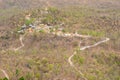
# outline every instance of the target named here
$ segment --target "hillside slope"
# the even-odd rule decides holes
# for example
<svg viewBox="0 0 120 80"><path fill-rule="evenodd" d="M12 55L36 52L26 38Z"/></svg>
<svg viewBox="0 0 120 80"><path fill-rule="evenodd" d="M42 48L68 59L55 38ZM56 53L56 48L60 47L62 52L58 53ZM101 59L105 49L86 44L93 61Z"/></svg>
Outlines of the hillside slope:
<svg viewBox="0 0 120 80"><path fill-rule="evenodd" d="M58 0L17 0L0 0L0 58L0 80L6 77L10 80L120 80L120 22L120 0ZM37 27L31 29L27 24L32 24L32 27ZM26 20L26 16L29 16L30 21ZM22 25L26 24L27 28ZM45 7L49 8L46 11Z"/></svg>
<svg viewBox="0 0 120 80"><path fill-rule="evenodd" d="M95 7L106 8L120 8L120 4L119 6L120 2L120 0L59 0L61 1L55 0L0 0L0 3L3 5L0 5L0 8L8 8L15 7L15 6L19 8L30 8L35 7L39 6L37 7L42 6L60 6L60 7L64 6L83 5Z"/></svg>

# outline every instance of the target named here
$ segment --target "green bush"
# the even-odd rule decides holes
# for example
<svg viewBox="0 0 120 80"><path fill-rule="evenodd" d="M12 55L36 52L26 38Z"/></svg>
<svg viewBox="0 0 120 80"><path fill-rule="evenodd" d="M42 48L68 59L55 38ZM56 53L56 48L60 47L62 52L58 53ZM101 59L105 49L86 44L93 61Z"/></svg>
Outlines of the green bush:
<svg viewBox="0 0 120 80"><path fill-rule="evenodd" d="M0 79L1 80L9 80L6 78L2 78L4 79Z"/></svg>
<svg viewBox="0 0 120 80"><path fill-rule="evenodd" d="M33 18L29 20L25 20L25 23L27 26L33 23L34 22L34 18Z"/></svg>
<svg viewBox="0 0 120 80"><path fill-rule="evenodd" d="M25 80L24 77L20 77L22 78L19 78L19 80Z"/></svg>
<svg viewBox="0 0 120 80"><path fill-rule="evenodd" d="M89 35L97 37L102 37L106 34L104 32L100 32L92 30L80 30L79 32L80 34Z"/></svg>
<svg viewBox="0 0 120 80"><path fill-rule="evenodd" d="M48 10L48 12L52 14L52 13L57 14L59 13L59 10L57 8L53 7L49 7Z"/></svg>
<svg viewBox="0 0 120 80"><path fill-rule="evenodd" d="M45 33L45 31L43 30L39 30L40 33Z"/></svg>
<svg viewBox="0 0 120 80"><path fill-rule="evenodd" d="M73 58L74 61L80 65L83 64L85 59L84 58L84 57L77 55L76 54Z"/></svg>
<svg viewBox="0 0 120 80"><path fill-rule="evenodd" d="M53 25L61 23L64 19L63 18L61 14L60 15L60 10L56 9L58 8L50 7L48 10L48 14L45 14L43 20L42 18L42 23L47 24Z"/></svg>

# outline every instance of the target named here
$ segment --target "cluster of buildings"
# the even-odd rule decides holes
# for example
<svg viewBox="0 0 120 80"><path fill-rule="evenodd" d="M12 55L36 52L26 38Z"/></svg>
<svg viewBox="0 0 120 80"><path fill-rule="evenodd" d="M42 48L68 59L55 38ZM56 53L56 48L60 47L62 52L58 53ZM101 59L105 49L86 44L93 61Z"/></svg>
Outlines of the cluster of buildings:
<svg viewBox="0 0 120 80"><path fill-rule="evenodd" d="M26 22L27 20L29 24L26 25L25 23L22 27L21 25L21 29L17 32L20 33L30 32L31 33L35 31L40 32L38 31L42 30L47 33L51 33L49 32L54 31L55 33L56 29L56 26L48 26L50 25L40 23L40 20L36 21L33 23L29 23L31 19L30 18L31 15L29 14L25 16ZM63 30L64 29L60 27L63 25L59 25L58 32L59 30L59 32Z"/></svg>

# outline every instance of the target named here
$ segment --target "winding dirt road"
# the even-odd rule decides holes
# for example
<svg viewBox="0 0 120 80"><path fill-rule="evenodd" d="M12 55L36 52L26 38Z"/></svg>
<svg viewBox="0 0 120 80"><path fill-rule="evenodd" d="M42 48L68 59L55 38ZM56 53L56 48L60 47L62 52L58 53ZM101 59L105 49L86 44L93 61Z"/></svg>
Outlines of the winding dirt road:
<svg viewBox="0 0 120 80"><path fill-rule="evenodd" d="M14 51L17 51L24 47L26 45L23 43L23 39L25 35L21 35L19 39L20 41L21 46L17 48L14 49Z"/></svg>
<svg viewBox="0 0 120 80"><path fill-rule="evenodd" d="M77 70L77 69L74 64L73 65L72 58L77 54L76 50L68 59L68 61L71 67L72 67L77 71L81 74L80 75L85 79L83 80L87 80L87 77L86 79L84 75L81 71ZM111 39L107 38L106 39L98 42L92 45L81 47L80 50L83 51L83 50L91 48L99 45L100 44L101 44L110 40Z"/></svg>
<svg viewBox="0 0 120 80"><path fill-rule="evenodd" d="M65 37L79 37L86 38L90 38L92 36L81 35L77 33L73 34L74 33L69 33L59 34L55 33L57 34L54 33L55 35ZM68 59L68 62L72 68L73 67L76 71L78 71L80 75L85 79L83 80L87 80L87 79L82 72L77 69L74 64L73 65L72 58L77 54L76 50ZM81 51L94 47L95 47L101 44L110 40L109 38L105 38L105 39L96 43L92 45L85 46L80 48Z"/></svg>
<svg viewBox="0 0 120 80"><path fill-rule="evenodd" d="M74 33L63 33L59 34L57 33L51 33L58 36L67 37L80 37L85 38L89 38L92 36L85 35L81 35L77 33L73 34ZM84 80L88 80L87 79L82 72L78 70L76 66L73 64L72 59L77 53L76 51L68 58L68 62L72 68L73 67L76 71L78 71L80 75L81 75ZM96 43L92 45L85 46L80 48L81 51L94 47L95 47L110 40L109 38L105 38L105 39ZM23 43L23 39L25 35L21 35L19 39L20 41L21 46L17 48L14 49L14 51L17 51L24 47L26 45ZM2 70L2 71L5 75L5 76L9 78L7 74L6 75L5 71Z"/></svg>

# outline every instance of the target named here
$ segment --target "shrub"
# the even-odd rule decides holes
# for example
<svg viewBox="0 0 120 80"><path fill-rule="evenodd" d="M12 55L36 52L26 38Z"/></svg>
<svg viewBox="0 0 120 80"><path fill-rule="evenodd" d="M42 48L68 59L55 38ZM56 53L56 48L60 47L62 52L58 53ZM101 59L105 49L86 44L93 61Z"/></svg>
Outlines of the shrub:
<svg viewBox="0 0 120 80"><path fill-rule="evenodd" d="M2 79L0 79L1 80L9 80L6 78Z"/></svg>
<svg viewBox="0 0 120 80"><path fill-rule="evenodd" d="M60 10L56 9L58 8L50 7L48 10L48 14L45 14L43 20L42 18L42 23L47 24L53 25L61 23L64 19L63 18L61 14L60 15Z"/></svg>
<svg viewBox="0 0 120 80"><path fill-rule="evenodd" d="M43 30L39 30L40 33L45 33L45 31Z"/></svg>
<svg viewBox="0 0 120 80"><path fill-rule="evenodd" d="M27 26L33 23L34 22L34 18L29 19L31 20L25 20L25 23Z"/></svg>
<svg viewBox="0 0 120 80"><path fill-rule="evenodd" d="M103 32L99 32L92 30L80 30L79 32L80 34L89 35L97 37L102 37L106 34Z"/></svg>
<svg viewBox="0 0 120 80"><path fill-rule="evenodd" d="M83 64L85 59L81 56L77 55L76 54L73 58L74 61L80 65Z"/></svg>
<svg viewBox="0 0 120 80"><path fill-rule="evenodd" d="M19 80L25 80L24 77L20 77L22 78L19 78Z"/></svg>

